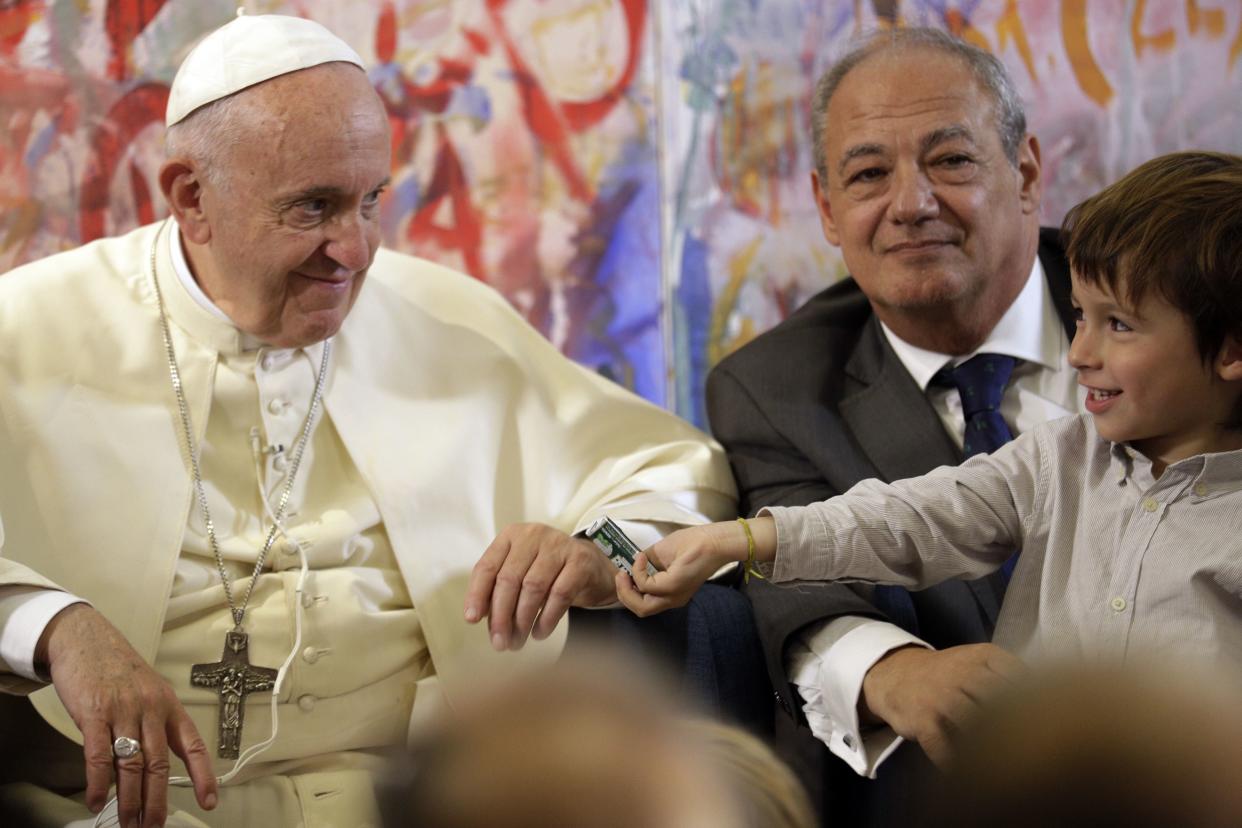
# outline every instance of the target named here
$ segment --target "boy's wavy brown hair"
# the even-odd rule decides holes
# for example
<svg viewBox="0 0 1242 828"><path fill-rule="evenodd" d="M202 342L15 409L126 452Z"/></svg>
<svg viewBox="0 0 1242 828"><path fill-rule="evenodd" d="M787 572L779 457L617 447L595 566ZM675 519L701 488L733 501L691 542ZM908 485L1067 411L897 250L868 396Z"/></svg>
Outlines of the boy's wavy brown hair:
<svg viewBox="0 0 1242 828"><path fill-rule="evenodd" d="M1167 154L1142 164L1120 180L1071 209L1062 224L1062 236L1071 267L1083 282L1104 287L1129 306L1136 306L1153 293L1186 315L1193 329L1198 351L1206 365L1217 358L1228 336L1242 342L1242 157L1218 152L1190 151ZM1242 403L1228 423L1233 427L1242 427Z"/></svg>

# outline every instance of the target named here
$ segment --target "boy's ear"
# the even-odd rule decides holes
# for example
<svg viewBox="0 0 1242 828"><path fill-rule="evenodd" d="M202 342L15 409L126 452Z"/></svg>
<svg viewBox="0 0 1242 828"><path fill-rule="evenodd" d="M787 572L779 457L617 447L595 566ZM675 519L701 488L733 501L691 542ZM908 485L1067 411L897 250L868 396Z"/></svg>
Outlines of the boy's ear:
<svg viewBox="0 0 1242 828"><path fill-rule="evenodd" d="M1229 382L1242 381L1242 342L1235 335L1229 335L1225 339L1215 363L1218 376L1223 380Z"/></svg>

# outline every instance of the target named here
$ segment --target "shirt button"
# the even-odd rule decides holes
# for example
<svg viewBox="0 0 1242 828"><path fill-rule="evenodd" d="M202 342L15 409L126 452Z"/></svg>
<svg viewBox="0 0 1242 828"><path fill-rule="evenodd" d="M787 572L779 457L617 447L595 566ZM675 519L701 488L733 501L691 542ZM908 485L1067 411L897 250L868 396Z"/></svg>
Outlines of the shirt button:
<svg viewBox="0 0 1242 828"><path fill-rule="evenodd" d="M302 652L302 658L308 663L313 664L318 661L320 654L318 649L313 646L307 646Z"/></svg>
<svg viewBox="0 0 1242 828"><path fill-rule="evenodd" d="M286 405L284 401L278 399L274 399L269 402L268 407L269 412L275 415L281 414L285 409Z"/></svg>
<svg viewBox="0 0 1242 828"><path fill-rule="evenodd" d="M851 734L845 734L842 740L844 745L848 748L852 750L854 747L854 740Z"/></svg>
<svg viewBox="0 0 1242 828"><path fill-rule="evenodd" d="M306 694L299 697L297 703L300 710L309 713L315 708L317 700L313 695Z"/></svg>
<svg viewBox="0 0 1242 828"><path fill-rule="evenodd" d="M269 353L263 356L260 362L262 369L266 371L272 371L275 365L275 358Z"/></svg>
<svg viewBox="0 0 1242 828"><path fill-rule="evenodd" d="M288 461L284 453L279 453L273 459L273 468L277 471L283 472L287 467Z"/></svg>
<svg viewBox="0 0 1242 828"><path fill-rule="evenodd" d="M1125 599L1121 597L1114 597L1110 603L1112 609L1116 612L1121 612L1125 610L1127 606L1127 603Z"/></svg>
<svg viewBox="0 0 1242 828"><path fill-rule="evenodd" d="M299 548L297 544L291 540L286 540L282 542L281 551L286 555L292 556L298 554Z"/></svg>
<svg viewBox="0 0 1242 828"><path fill-rule="evenodd" d="M1205 496L1208 492L1208 488L1206 484L1202 483L1197 483L1194 487L1194 493L1199 496Z"/></svg>
<svg viewBox="0 0 1242 828"><path fill-rule="evenodd" d="M1158 509L1159 503L1154 499L1149 497L1144 500L1143 507L1147 512L1154 512Z"/></svg>

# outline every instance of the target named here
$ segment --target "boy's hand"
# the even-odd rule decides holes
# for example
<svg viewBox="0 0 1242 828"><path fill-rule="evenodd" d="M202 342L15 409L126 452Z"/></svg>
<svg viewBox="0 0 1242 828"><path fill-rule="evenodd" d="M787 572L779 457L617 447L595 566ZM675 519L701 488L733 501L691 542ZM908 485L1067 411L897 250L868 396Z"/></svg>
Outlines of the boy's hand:
<svg viewBox="0 0 1242 828"><path fill-rule="evenodd" d="M643 617L686 604L698 588L722 566L730 562L747 560L748 542L743 526L736 522L724 522L686 528L672 533L638 556L635 563L633 581L623 570L616 574L616 593L623 604L638 616ZM646 571L648 559L661 571L649 576Z"/></svg>
<svg viewBox="0 0 1242 828"><path fill-rule="evenodd" d="M952 743L968 719L975 714L981 704L1025 675L1026 667L1018 658L993 644L984 643L952 647L939 651L913 646L894 650L876 662L864 679L859 706L862 719L884 722L900 736L917 741L927 755L938 766L943 768L952 760Z"/></svg>

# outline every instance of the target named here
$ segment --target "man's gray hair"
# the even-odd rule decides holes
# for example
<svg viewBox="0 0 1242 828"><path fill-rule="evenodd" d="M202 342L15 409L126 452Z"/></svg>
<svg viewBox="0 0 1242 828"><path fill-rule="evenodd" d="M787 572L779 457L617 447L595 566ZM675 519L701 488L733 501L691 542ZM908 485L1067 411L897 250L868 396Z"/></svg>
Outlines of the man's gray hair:
<svg viewBox="0 0 1242 828"><path fill-rule="evenodd" d="M1001 145L1007 158L1016 168L1018 161L1018 148L1026 132L1026 118L1020 98L1004 65L990 53L938 29L921 27L891 29L874 32L852 48L819 78L815 88L812 105L812 141L815 167L823 188L827 186L827 163L824 138L829 104L839 85L851 71L868 58L882 52L921 49L932 49L959 59L966 65L993 101Z"/></svg>
<svg viewBox="0 0 1242 828"><path fill-rule="evenodd" d="M195 163L201 175L214 186L227 189L231 180L228 158L230 150L243 140L244 95L233 94L202 106L165 131L165 156L169 159L177 158L189 160Z"/></svg>

